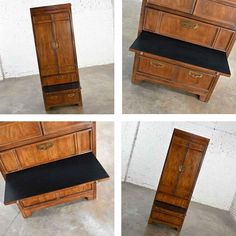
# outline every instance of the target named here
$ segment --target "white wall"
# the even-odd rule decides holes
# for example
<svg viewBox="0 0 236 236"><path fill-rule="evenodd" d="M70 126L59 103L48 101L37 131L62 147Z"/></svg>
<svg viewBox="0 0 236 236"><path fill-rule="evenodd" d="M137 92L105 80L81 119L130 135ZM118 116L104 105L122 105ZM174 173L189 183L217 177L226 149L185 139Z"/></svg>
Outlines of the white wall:
<svg viewBox="0 0 236 236"><path fill-rule="evenodd" d="M111 0L73 0L69 1L61 0L24 0L18 1L0 0L0 54L5 78L23 76L33 74L39 74L38 70L34 43L30 13L30 8L40 6L64 3L72 3L72 8L73 21L77 53L79 65L81 67L113 63L113 13Z"/></svg>
<svg viewBox="0 0 236 236"><path fill-rule="evenodd" d="M156 190L164 163L171 137L174 128L182 129L211 139L195 189L192 200L198 202L222 209L229 210L233 199L236 188L236 123L199 122L141 122L137 135L132 155L130 155L131 146L135 137L135 133L133 130L136 124L129 122L124 122L122 129L122 138L123 142L122 151L123 181L125 181ZM128 173L126 180L124 173ZM132 132L128 133L129 129ZM130 163L129 168L127 163Z"/></svg>

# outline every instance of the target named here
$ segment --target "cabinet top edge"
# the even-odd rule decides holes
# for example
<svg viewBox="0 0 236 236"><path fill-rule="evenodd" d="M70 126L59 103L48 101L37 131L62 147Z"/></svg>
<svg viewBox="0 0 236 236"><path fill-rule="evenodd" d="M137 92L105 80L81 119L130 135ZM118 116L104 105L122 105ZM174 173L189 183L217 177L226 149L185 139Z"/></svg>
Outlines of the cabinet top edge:
<svg viewBox="0 0 236 236"><path fill-rule="evenodd" d="M190 138L195 141L195 140L198 141L204 142L207 146L210 141L211 140L205 137L201 136L185 131L175 128L174 127L173 135L174 137L174 135L184 137L182 138L186 137Z"/></svg>
<svg viewBox="0 0 236 236"><path fill-rule="evenodd" d="M59 10L67 9L67 10L71 9L71 3L66 3L66 4L50 5L46 6L36 7L30 8L31 15L32 14L36 14L40 12L50 11Z"/></svg>

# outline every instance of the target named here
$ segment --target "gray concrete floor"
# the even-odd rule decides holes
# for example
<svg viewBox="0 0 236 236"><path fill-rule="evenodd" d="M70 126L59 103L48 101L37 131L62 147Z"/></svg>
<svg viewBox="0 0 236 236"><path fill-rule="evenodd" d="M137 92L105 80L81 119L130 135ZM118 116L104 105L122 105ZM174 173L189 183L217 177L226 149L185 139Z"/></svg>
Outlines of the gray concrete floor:
<svg viewBox="0 0 236 236"><path fill-rule="evenodd" d="M208 103L204 103L198 100L197 96L174 90L163 86L150 84L146 82L144 82L139 85L135 85L131 83L131 75L133 64L134 53L129 52L129 48L137 36L141 5L142 1L134 0L123 0L123 113L130 114L187 114L187 113L194 114L210 113L213 114L221 114L236 113L236 65L236 47L235 47L229 59L232 74L231 78L221 77L211 98Z"/></svg>
<svg viewBox="0 0 236 236"><path fill-rule="evenodd" d="M1 101L0 106L0 113L3 114L74 114L114 114L114 74L113 63L108 65L88 67L80 69L80 78L82 90L83 107L75 106L71 106L57 107L53 108L47 112L45 111L44 106L39 75L34 75L15 78L10 78L0 82L0 97Z"/></svg>
<svg viewBox="0 0 236 236"><path fill-rule="evenodd" d="M73 202L52 207L35 212L31 218L24 219L19 212L18 208L14 205L5 206L2 202L4 190L4 180L0 176L0 236L51 236L96 236L100 235L105 236L110 236L114 234L114 157L113 159L114 151L114 126L112 122L97 122L97 157L110 176L110 180L98 183L97 190L97 199L89 201L84 200L80 200Z"/></svg>
<svg viewBox="0 0 236 236"><path fill-rule="evenodd" d="M122 183L122 234L126 236L150 236L154 235L163 236L173 236L177 235L186 236L235 236L236 228L236 224L231 217L229 212L197 203L191 201L184 223L183 227L180 233L166 226L159 224L152 224L148 225L147 223L150 213L154 197L155 197L155 191L135 185L128 183Z"/></svg>

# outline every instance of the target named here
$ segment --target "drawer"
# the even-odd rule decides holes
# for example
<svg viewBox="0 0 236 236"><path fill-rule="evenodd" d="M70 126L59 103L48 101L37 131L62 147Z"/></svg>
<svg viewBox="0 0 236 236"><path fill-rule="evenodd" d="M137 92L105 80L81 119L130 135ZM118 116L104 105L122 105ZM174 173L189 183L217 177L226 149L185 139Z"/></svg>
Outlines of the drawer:
<svg viewBox="0 0 236 236"><path fill-rule="evenodd" d="M233 4L229 5L226 3L225 5L224 2L222 2L214 1L210 0L198 0L194 11L194 15L213 21L217 23L226 25L232 28L236 28L236 2L234 1L229 1Z"/></svg>
<svg viewBox="0 0 236 236"><path fill-rule="evenodd" d="M151 216L152 219L155 220L168 223L169 224L177 226L181 226L183 222L184 219L179 217L178 217L168 214L157 211L152 211Z"/></svg>
<svg viewBox="0 0 236 236"><path fill-rule="evenodd" d="M164 7L165 7L176 10L183 12L191 13L195 2L195 0L163 0L147 0L147 3L158 5Z"/></svg>
<svg viewBox="0 0 236 236"><path fill-rule="evenodd" d="M173 196L174 195L171 195L159 192L158 194L157 192L156 200L167 203L173 205L184 208L187 208L189 204L189 201L185 199Z"/></svg>
<svg viewBox="0 0 236 236"><path fill-rule="evenodd" d="M167 80L172 80L173 76L174 76L175 70L176 67L173 65L165 62L152 59L144 57L139 57L138 71L144 73L156 76L163 78Z"/></svg>
<svg viewBox="0 0 236 236"><path fill-rule="evenodd" d="M55 106L71 104L78 104L80 103L79 90L77 89L73 89L71 90L67 90L58 92L46 93L44 94L45 102L47 106Z"/></svg>
<svg viewBox="0 0 236 236"><path fill-rule="evenodd" d="M177 79L176 78L177 83L183 84L183 86L189 87L193 87L202 90L209 90L211 85L214 80L214 76L193 70L188 69L181 67L179 70L178 74Z"/></svg>
<svg viewBox="0 0 236 236"><path fill-rule="evenodd" d="M0 159L1 165L3 168L4 173L8 173L17 171L21 169L21 167L18 160L16 155L15 155L14 151L9 151L1 153L0 154Z"/></svg>
<svg viewBox="0 0 236 236"><path fill-rule="evenodd" d="M147 8L146 10L145 17L144 30L164 35L169 37L178 39L192 43L209 47L212 47L216 36L219 29L219 27L193 20L185 17L181 17L173 14L165 13L155 10ZM156 22L162 22L159 24Z"/></svg>
<svg viewBox="0 0 236 236"><path fill-rule="evenodd" d="M20 201L21 204L25 207L27 207L37 205L41 203L43 203L55 200L57 199L57 194L54 192L50 193L48 193L40 195L35 196L21 200Z"/></svg>
<svg viewBox="0 0 236 236"><path fill-rule="evenodd" d="M82 128L85 126L87 127L88 125L90 126L92 125L91 122L41 122L41 123L43 130L44 134L50 134L59 132L63 130L67 130L73 128L79 127Z"/></svg>
<svg viewBox="0 0 236 236"><path fill-rule="evenodd" d="M67 135L53 139L50 139L46 141L24 146L25 147L17 148L16 151L17 155L22 167L26 168L28 167L35 166L40 164L49 162L67 157L72 156L76 154L75 142L73 133L69 135Z"/></svg>
<svg viewBox="0 0 236 236"><path fill-rule="evenodd" d="M42 134L39 122L4 122L0 123L0 146L6 145L17 142L31 139L37 137L41 136Z"/></svg>
<svg viewBox="0 0 236 236"><path fill-rule="evenodd" d="M60 197L66 197L66 196L80 193L94 189L93 188L93 184L81 184L83 185L79 185L74 187L64 189L59 191L59 193L58 193Z"/></svg>
<svg viewBox="0 0 236 236"><path fill-rule="evenodd" d="M73 73L71 74L58 75L54 76L42 77L42 84L45 86L47 86L59 84L69 83L73 82L78 81L78 79L76 73Z"/></svg>

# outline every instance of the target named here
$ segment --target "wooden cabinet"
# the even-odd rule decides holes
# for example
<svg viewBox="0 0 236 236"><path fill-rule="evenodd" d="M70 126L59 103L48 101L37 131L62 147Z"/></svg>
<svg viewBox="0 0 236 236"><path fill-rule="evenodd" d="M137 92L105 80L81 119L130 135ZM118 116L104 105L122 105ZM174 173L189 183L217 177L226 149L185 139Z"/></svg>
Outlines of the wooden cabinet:
<svg viewBox="0 0 236 236"><path fill-rule="evenodd" d="M73 30L71 10L71 4L62 4L59 5L43 7L31 8L31 13L33 28L35 43L42 86L43 88L44 100L46 109L55 106L74 104L82 105L81 92L79 82L79 76ZM65 86L58 86L65 84L73 84L78 87L73 92ZM50 87L53 87L54 92L47 92L44 90L50 90Z"/></svg>
<svg viewBox="0 0 236 236"><path fill-rule="evenodd" d="M175 128L171 141L161 176L151 212L149 220L149 223L157 222L158 223L163 223L180 230L183 224L184 220L198 176L203 160L209 141L209 139L202 137L176 129Z"/></svg>
<svg viewBox="0 0 236 236"><path fill-rule="evenodd" d="M4 201L5 205L15 203L16 202L24 218L29 216L35 211L50 206L82 198L91 199L95 199L96 195L96 181L109 177L101 165L96 159L96 127L95 122L1 122L0 127L0 137L6 137L6 140L1 142L0 157L0 169L6 181L5 197Z"/></svg>
<svg viewBox="0 0 236 236"><path fill-rule="evenodd" d="M229 76L231 75L227 59L235 42L236 36L235 30L236 14L236 2L233 0L222 1L224 0L192 0L169 1L155 0L143 0L139 28L139 33L137 38L131 46L130 50L135 52L132 81L135 85L143 81L156 83L180 89L193 94L199 95L201 101L207 102L210 98L213 92L220 75ZM211 66L207 63L198 63L201 62L210 62ZM176 67L176 65L180 66L185 68ZM184 70L187 66L188 70Z"/></svg>

